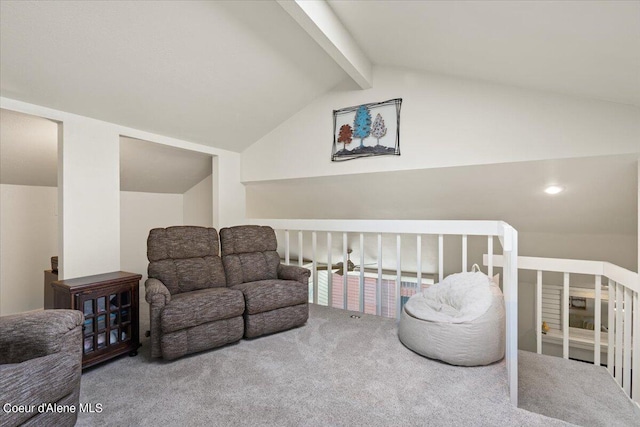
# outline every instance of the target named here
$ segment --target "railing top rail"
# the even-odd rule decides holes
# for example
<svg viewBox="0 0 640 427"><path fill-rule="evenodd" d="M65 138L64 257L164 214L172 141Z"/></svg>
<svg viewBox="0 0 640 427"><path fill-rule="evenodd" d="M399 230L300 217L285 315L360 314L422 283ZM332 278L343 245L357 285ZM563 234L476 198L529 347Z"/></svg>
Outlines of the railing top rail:
<svg viewBox="0 0 640 427"><path fill-rule="evenodd" d="M502 221L449 220L352 220L330 219L249 219L247 223L257 225L268 225L275 229L305 231L346 232L377 233L412 234L473 235L498 236L504 236L506 229L511 228L508 224Z"/></svg>
<svg viewBox="0 0 640 427"><path fill-rule="evenodd" d="M636 292L640 292L640 284L639 277L638 273L636 273L616 265L608 262L603 262L603 275L613 280L618 283L622 284Z"/></svg>
<svg viewBox="0 0 640 427"><path fill-rule="evenodd" d="M640 286L638 282L638 273L631 271L608 262L598 261L566 259L536 257L518 256L518 268L527 270L568 273L576 274L599 275L604 276L636 292L640 292ZM493 255L493 262L494 266L503 267L503 255ZM488 256L484 253L483 262L486 265L488 261Z"/></svg>

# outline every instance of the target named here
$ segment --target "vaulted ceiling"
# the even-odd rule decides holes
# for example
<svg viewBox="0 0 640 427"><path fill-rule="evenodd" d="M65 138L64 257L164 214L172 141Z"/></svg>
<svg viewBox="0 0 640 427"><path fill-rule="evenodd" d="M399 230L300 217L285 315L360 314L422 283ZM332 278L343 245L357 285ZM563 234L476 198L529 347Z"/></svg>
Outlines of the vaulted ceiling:
<svg viewBox="0 0 640 427"><path fill-rule="evenodd" d="M347 66L318 41L318 34L292 15L290 1L132 1L110 2L32 2L3 0L0 4L0 95L7 97L207 145L240 152L313 100L341 82L357 87ZM323 13L332 15L343 36L352 39L351 51L361 52L361 63L402 67L629 104L640 105L640 1L537 2L523 1L329 1Z"/></svg>
<svg viewBox="0 0 640 427"><path fill-rule="evenodd" d="M330 5L373 63L439 73L628 104L640 105L640 2L636 1L380 1L366 2L329 0Z"/></svg>
<svg viewBox="0 0 640 427"><path fill-rule="evenodd" d="M206 145L240 152L318 97L336 87L364 88L371 84L369 68L381 65L417 70L640 106L640 1L333 1L324 2L258 1L185 1L37 2L2 0L0 4L0 95ZM473 218L504 218L525 230L636 234L637 227L637 156L569 160L402 172L350 177L350 183L370 193L365 207L336 176L247 186L249 215L283 216L282 207L300 216L329 217L317 206L330 206L332 217L468 218L467 205L474 204ZM136 191L183 192L182 187L195 184L209 171L210 159L135 140L122 140L122 189ZM55 124L40 118L29 132L24 117L2 113L2 181L34 185L55 185ZM543 198L536 192L553 171L571 190L558 199ZM504 176L517 176L508 190L512 202L508 207L482 189L495 188ZM148 156L196 174L144 172ZM414 191L402 182L423 182L420 198L403 212L386 212L389 206L412 198ZM38 173L26 174L28 160L19 157L18 148L29 148ZM24 140L8 149L6 142L17 141L17 129L22 128ZM272 203L285 193L290 197L280 203ZM48 128L49 138L36 136Z"/></svg>
<svg viewBox="0 0 640 427"><path fill-rule="evenodd" d="M212 2L208 1L28 2L3 0L0 4L0 87L3 96L207 145L239 152L346 77L324 52L275 2Z"/></svg>

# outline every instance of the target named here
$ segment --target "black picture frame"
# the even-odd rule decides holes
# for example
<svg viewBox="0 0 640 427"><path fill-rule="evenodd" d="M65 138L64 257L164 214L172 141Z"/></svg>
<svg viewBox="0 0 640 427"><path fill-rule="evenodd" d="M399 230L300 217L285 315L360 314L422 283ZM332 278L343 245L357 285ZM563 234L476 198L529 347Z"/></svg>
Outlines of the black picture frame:
<svg viewBox="0 0 640 427"><path fill-rule="evenodd" d="M388 155L400 156L400 116L402 101L401 97L390 100L358 105L333 111L333 122L334 128L331 160L335 162L345 161L365 157ZM359 139L361 145L347 147Z"/></svg>

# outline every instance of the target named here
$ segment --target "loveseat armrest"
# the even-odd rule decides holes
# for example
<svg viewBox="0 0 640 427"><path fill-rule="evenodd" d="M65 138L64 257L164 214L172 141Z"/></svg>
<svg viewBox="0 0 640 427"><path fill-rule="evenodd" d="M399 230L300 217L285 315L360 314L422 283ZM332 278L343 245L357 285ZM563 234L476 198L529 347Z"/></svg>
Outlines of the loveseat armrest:
<svg viewBox="0 0 640 427"><path fill-rule="evenodd" d="M169 303L171 299L171 295L168 289L159 279L150 278L145 281L145 298L148 304L162 307Z"/></svg>
<svg viewBox="0 0 640 427"><path fill-rule="evenodd" d="M161 314L165 307L171 300L171 295L168 289L160 280L154 278L150 278L145 281L145 298L150 306L149 314L150 318L151 352L151 357L161 357Z"/></svg>
<svg viewBox="0 0 640 427"><path fill-rule="evenodd" d="M69 339L74 340L74 335L68 333L83 325L84 319L83 312L76 310L60 309L56 310L46 310L19 314L0 317L0 364L16 363L65 351L67 347ZM78 349L82 348L77 342L73 341L73 345L78 345Z"/></svg>
<svg viewBox="0 0 640 427"><path fill-rule="evenodd" d="M310 270L302 267L296 266L291 265L279 264L278 269L278 278L285 280L294 280L304 284L308 285L309 278L311 273Z"/></svg>

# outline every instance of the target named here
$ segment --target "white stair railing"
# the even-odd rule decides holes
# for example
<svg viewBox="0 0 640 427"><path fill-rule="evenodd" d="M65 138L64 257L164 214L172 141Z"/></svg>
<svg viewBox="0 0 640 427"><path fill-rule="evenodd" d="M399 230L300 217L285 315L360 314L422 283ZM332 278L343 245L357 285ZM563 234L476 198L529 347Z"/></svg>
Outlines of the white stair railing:
<svg viewBox="0 0 640 427"><path fill-rule="evenodd" d="M395 316L399 319L401 314L403 285L402 264L402 242L406 235L413 235L416 243L416 280L413 292L419 292L424 275L422 261L422 236L429 235L437 236L438 246L437 260L438 280L442 280L444 276L444 236L460 236L462 240L462 271L467 271L468 249L468 236L487 236L487 253L493 253L494 238L498 236L502 249L502 257L504 261L503 284L506 312L506 361L509 391L512 403L517 406L517 347L518 316L517 309L518 258L517 253L517 231L502 221L431 221L409 220L310 220L276 219L249 219L250 224L270 226L276 230L284 231L284 242L279 242L280 247L284 248L284 259L287 264L291 261L290 233L298 231L297 257L299 266L304 264L302 250L304 243L303 233L311 235L311 275L313 286L311 297L316 304L320 301L318 289L318 267L319 249L317 245L317 233L326 233L327 248L325 260L328 266L332 266L334 260L332 251L334 234L342 234L342 257L343 267L348 265L348 234L358 234L360 252L359 285L359 300L357 306L362 313L365 308L365 296L364 241L365 235L371 234L377 237L377 277L375 289L375 314L382 315L383 273L383 235L395 236L395 260L386 260L388 265L392 263L395 267ZM342 278L342 308L349 309L348 288L348 275L345 269ZM332 305L334 288L340 284L333 282L333 274L328 273L327 278L328 305ZM493 264L490 262L488 275L493 276Z"/></svg>
<svg viewBox="0 0 640 427"><path fill-rule="evenodd" d="M594 303L593 340L593 363L598 366L602 365L601 354L606 345L607 357L606 363L608 371L623 390L636 404L640 407L640 307L638 297L640 290L639 277L637 273L607 262L565 259L530 257L520 256L518 260L518 269L536 271L536 303L535 316L537 353L541 354L543 349L543 273L554 272L563 274L561 298L561 308L562 356L568 359L571 340L569 318L570 275L575 274L593 276ZM602 343L602 319L601 306L603 299L603 286L606 282L608 294L607 343ZM484 260L485 266L491 262L496 266L503 266L505 261L502 255L485 256Z"/></svg>

